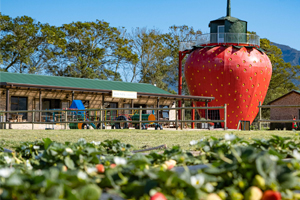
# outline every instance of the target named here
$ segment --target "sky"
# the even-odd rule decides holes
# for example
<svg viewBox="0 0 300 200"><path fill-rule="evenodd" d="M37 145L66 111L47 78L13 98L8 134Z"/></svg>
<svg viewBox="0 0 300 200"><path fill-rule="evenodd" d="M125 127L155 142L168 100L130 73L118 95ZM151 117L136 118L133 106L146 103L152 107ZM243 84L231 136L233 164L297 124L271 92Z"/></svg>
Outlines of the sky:
<svg viewBox="0 0 300 200"><path fill-rule="evenodd" d="M184 25L191 26L195 29L200 30L204 33L209 33L209 29L208 25L210 21L226 15L226 10L227 0L152 0L148 1L144 0L50 0L0 0L0 10L3 15L8 15L12 17L27 15L38 21L52 25L59 26L63 24L79 21L90 21L103 20L115 27L124 27L128 30L138 27L156 28L166 33L171 25ZM300 50L300 0L231 0L231 15L248 22L248 31L254 31L262 38L266 38L273 42L290 46L295 49Z"/></svg>

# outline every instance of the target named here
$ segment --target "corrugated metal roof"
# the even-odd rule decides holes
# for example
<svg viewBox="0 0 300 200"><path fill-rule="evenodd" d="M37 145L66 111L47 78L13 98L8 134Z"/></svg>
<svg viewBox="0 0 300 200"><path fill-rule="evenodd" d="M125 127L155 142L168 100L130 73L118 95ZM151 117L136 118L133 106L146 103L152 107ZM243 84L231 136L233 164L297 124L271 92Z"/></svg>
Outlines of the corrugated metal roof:
<svg viewBox="0 0 300 200"><path fill-rule="evenodd" d="M161 89L150 84L140 83L135 83L115 81L100 80L94 79L74 78L68 77L50 76L30 74L11 73L7 72L0 72L0 82L3 82L20 84L41 85L46 86L67 87L87 89L95 89L110 90L131 91L147 93L162 94L170 94L170 93Z"/></svg>

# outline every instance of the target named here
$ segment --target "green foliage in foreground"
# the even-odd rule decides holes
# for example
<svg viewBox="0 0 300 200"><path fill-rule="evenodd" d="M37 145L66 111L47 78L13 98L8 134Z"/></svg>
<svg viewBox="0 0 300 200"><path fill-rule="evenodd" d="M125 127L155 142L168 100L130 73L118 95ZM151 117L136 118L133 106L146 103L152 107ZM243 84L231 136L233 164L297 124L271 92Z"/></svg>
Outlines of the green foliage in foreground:
<svg viewBox="0 0 300 200"><path fill-rule="evenodd" d="M149 195L158 191L162 193L169 199L205 199L208 194L215 193L224 199L243 199L247 189L252 186L256 186L263 191L269 190L280 191L284 199L292 199L297 195L292 192L300 189L300 181L299 177L300 167L299 161L300 157L299 150L300 145L298 135L294 138L285 138L274 136L268 140L253 140L249 142L235 136L226 134L224 138L211 138L190 142L191 147L195 150L199 150L200 154L196 156L175 146L162 152L152 152L148 154L133 154L131 145L122 143L117 140L108 140L101 142L86 142L83 138L75 143L60 143L54 142L47 138L40 141L23 143L16 147L14 153L0 152L0 199L98 199L103 192L116 194L127 199L149 199ZM186 165L197 165L205 164L206 168L196 171L190 171ZM186 169L181 173L175 168L171 169L170 162L182 166ZM283 158L293 158L287 161ZM104 168L99 170L99 165Z"/></svg>

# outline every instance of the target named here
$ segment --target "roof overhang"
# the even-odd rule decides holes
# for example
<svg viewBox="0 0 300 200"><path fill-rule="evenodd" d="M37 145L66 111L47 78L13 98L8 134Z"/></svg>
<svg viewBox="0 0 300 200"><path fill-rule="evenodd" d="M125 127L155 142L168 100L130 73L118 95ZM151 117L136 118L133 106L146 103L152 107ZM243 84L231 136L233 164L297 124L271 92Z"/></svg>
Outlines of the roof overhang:
<svg viewBox="0 0 300 200"><path fill-rule="evenodd" d="M85 92L97 93L108 94L108 95L112 93L112 90L95 89L83 88L72 87L54 86L41 85L23 84L18 83L0 82L0 86L3 88L12 88L17 87L29 89L35 89L40 90L44 89L55 90L72 91ZM149 93L137 92L137 96L144 97L160 98L172 100L179 100L196 101L209 102L215 99L215 97L194 96L188 96L190 95L185 96L183 95L167 94Z"/></svg>

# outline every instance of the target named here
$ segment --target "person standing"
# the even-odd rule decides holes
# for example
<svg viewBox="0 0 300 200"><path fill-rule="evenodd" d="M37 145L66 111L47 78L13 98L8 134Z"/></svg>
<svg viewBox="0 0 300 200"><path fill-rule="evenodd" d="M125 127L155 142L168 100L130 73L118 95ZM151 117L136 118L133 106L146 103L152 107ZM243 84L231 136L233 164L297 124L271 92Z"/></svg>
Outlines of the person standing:
<svg viewBox="0 0 300 200"><path fill-rule="evenodd" d="M293 129L297 129L297 127L298 127L296 122L293 122L293 127L292 125ZM296 116L295 117L294 115L293 120L296 120Z"/></svg>

